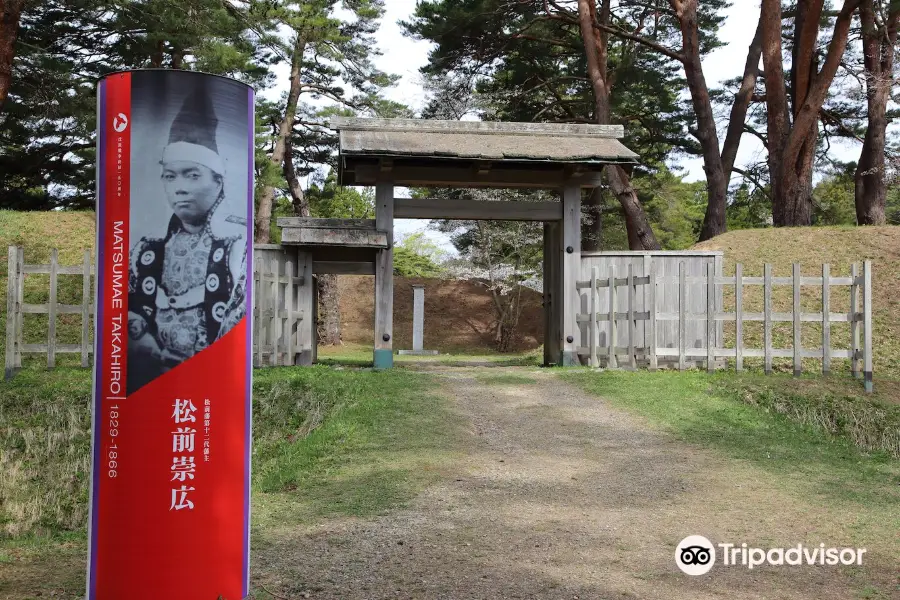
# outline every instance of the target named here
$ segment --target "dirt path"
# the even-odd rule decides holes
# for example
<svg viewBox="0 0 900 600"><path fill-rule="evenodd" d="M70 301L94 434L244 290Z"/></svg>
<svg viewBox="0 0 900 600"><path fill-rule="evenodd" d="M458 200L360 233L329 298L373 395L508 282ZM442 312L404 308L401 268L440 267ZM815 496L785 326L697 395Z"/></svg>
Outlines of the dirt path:
<svg viewBox="0 0 900 600"><path fill-rule="evenodd" d="M278 533L264 553L255 557L254 571L280 574L257 582L285 598L344 599L612 599L797 598L844 599L857 597L866 582L858 569L839 567L714 568L708 575L693 578L681 573L674 564L675 546L686 535L699 534L711 539L771 547L821 540L840 544L841 537L825 507L797 499L773 484L756 468L688 445L560 381L550 373L529 369L504 369L502 373L532 378L533 383L482 384L488 369L435 368L430 371L442 379L447 396L469 425L464 458L457 466L458 476L425 491L408 509L377 519L330 522L304 531Z"/></svg>

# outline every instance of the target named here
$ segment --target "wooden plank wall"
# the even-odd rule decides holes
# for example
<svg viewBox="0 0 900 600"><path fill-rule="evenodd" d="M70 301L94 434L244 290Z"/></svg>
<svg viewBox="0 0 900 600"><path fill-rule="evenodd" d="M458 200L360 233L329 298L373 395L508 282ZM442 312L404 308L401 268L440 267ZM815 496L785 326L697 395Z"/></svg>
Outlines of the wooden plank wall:
<svg viewBox="0 0 900 600"><path fill-rule="evenodd" d="M608 278L610 267L614 268L616 278L627 278L629 266L635 277L647 277L650 273L651 264L655 264L657 276L677 278L679 273L679 264L684 263L687 277L706 277L708 265L712 264L721 269L722 252L677 252L673 253L624 252L587 252L582 254L579 282L590 280L592 268L597 267L601 278ZM659 284L656 291L656 304L658 313L677 313L679 304L679 288L676 281ZM679 324L677 320L657 320L656 325L656 347L677 349L679 345ZM627 318L629 296L623 288L617 295L616 313L623 315L617 322L617 343L625 348L631 344ZM707 309L707 288L705 283L688 283L686 290L686 309L688 313L705 313ZM688 320L685 324L685 347L690 348L706 348L707 324L702 320ZM636 322L634 344L638 349L649 348L650 344L648 323L642 319ZM645 285L637 289L635 313L648 311L649 293ZM608 346L609 323L598 323L599 347ZM581 313L588 313L590 300L587 288L579 289ZM609 294L600 294L598 312L609 313ZM580 323L581 347L588 346L589 331L587 323ZM716 344L721 344L724 338L721 325L716 325ZM716 311L722 311L722 293L719 289L716 299Z"/></svg>
<svg viewBox="0 0 900 600"><path fill-rule="evenodd" d="M304 353L311 353L313 340L306 322L310 319L308 303L303 302L313 284L308 257L304 252L302 257L294 248L275 245L259 245L254 247L254 294L255 304L253 318L254 346L254 367L273 366L287 366L299 364Z"/></svg>

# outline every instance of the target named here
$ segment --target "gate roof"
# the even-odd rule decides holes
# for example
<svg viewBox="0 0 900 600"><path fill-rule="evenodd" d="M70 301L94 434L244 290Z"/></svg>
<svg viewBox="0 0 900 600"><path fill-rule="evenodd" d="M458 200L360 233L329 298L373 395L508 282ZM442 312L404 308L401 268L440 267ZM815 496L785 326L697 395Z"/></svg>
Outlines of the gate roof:
<svg viewBox="0 0 900 600"><path fill-rule="evenodd" d="M401 186L496 187L557 188L574 179L589 187L597 185L601 169L608 164L632 165L638 162L638 156L619 141L624 135L624 127L617 125L596 125L424 120L414 119L369 119L340 117L331 119L330 127L340 132L340 161L339 178L341 185L370 185L380 179L388 179Z"/></svg>

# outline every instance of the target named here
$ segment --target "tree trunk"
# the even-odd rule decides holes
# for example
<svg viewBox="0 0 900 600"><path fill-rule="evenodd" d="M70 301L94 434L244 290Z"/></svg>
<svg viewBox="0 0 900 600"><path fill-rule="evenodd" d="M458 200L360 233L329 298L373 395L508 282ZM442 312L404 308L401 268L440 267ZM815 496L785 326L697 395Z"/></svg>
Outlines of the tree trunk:
<svg viewBox="0 0 900 600"><path fill-rule="evenodd" d="M340 298L337 275L319 275L317 280L319 299L319 309L318 330L319 340L325 345L342 345L341 333Z"/></svg>
<svg viewBox="0 0 900 600"><path fill-rule="evenodd" d="M817 74L816 54L818 37L822 13L824 6L824 0L798 0L794 22L794 44L792 50L791 79L792 84L790 90L792 111L795 118L800 111L801 106L809 91L811 85Z"/></svg>
<svg viewBox="0 0 900 600"><path fill-rule="evenodd" d="M605 76L606 70L605 59L607 55L605 35L601 37L593 25L597 14L595 0L578 0L579 24L585 51L588 75L594 93L596 118L599 124L610 124L611 113L608 83ZM630 248L634 250L659 250L660 246L656 239L649 221L626 172L620 166L608 165L603 169L612 190L624 210ZM601 23L608 18L609 10L608 0L605 0L600 12Z"/></svg>
<svg viewBox="0 0 900 600"><path fill-rule="evenodd" d="M796 65L792 77L792 111L788 105L788 96L784 81L781 28L782 14L780 0L762 0L763 28L763 59L767 90L766 94L768 114L769 166L773 197L773 217L775 226L799 226L810 225L812 220L812 172L819 114L846 48L852 16L863 0L845 0L842 8L836 19L832 36L821 71L815 72L814 58L822 0L802 0L798 6L797 47L794 52ZM794 115L793 124L789 118Z"/></svg>
<svg viewBox="0 0 900 600"><path fill-rule="evenodd" d="M21 15L25 0L2 0L0 7L0 108L5 103L12 81L12 73L15 56L15 46L18 34Z"/></svg>
<svg viewBox="0 0 900 600"><path fill-rule="evenodd" d="M630 250L661 250L661 247L655 236L648 218L640 202L627 174L620 166L610 165L603 169L612 190L621 204L625 218Z"/></svg>
<svg viewBox="0 0 900 600"><path fill-rule="evenodd" d="M670 0L679 22L682 35L682 57L687 81L697 122L697 128L695 135L701 146L707 182L708 203L704 221L700 236L702 242L723 233L727 230L726 217L728 178L725 173L720 152L717 129L708 88L702 68L698 18L698 0Z"/></svg>
<svg viewBox="0 0 900 600"><path fill-rule="evenodd" d="M283 173L287 182L292 199L293 213L299 217L310 217L311 215L309 203L305 196L298 177L293 161L293 146L289 135L285 143L285 155L283 163Z"/></svg>
<svg viewBox="0 0 900 600"><path fill-rule="evenodd" d="M277 168L283 168L288 137L291 133L294 125L301 86L300 76L305 48L305 43L298 34L294 47L290 75L290 85L284 115L279 125L271 161ZM271 234L271 221L275 190L274 186L268 185L263 188L259 201L256 218L256 243L269 243Z"/></svg>
<svg viewBox="0 0 900 600"><path fill-rule="evenodd" d="M157 41L154 51L150 54L150 66L153 68L162 68L162 64L164 59L164 49L165 45L163 41Z"/></svg>
<svg viewBox="0 0 900 600"><path fill-rule="evenodd" d="M726 179L730 181L744 129L747 114L757 82L762 48L762 16L761 14L755 36L749 48L741 85L735 97L730 116L726 136L722 150L722 165Z"/></svg>
<svg viewBox="0 0 900 600"><path fill-rule="evenodd" d="M887 119L887 106L894 81L893 68L900 16L900 5L895 4L888 14L886 22L879 26L875 14L876 0L864 0L860 9L866 78L868 113L868 125L855 177L855 202L858 225L884 225L886 221L885 209L887 192L885 159Z"/></svg>
<svg viewBox="0 0 900 600"><path fill-rule="evenodd" d="M768 162L772 192L773 218L776 225L784 224L783 211L784 206L783 181L781 165L781 159L790 128L790 117L787 92L784 75L782 45L782 15L781 0L762 0L761 11L762 43L762 54L766 87L768 149Z"/></svg>

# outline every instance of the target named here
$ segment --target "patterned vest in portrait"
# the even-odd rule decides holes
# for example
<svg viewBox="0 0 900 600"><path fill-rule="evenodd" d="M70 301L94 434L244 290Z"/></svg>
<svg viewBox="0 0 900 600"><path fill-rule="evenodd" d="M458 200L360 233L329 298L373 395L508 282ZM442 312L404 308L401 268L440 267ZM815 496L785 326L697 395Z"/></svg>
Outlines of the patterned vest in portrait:
<svg viewBox="0 0 900 600"><path fill-rule="evenodd" d="M173 216L169 225L167 236L162 239L143 238L136 248L135 265L136 273L135 288L129 297L129 310L142 315L147 319L149 332L163 348L188 358L217 339L229 300L235 283L229 267L229 259L232 247L237 238L218 238L207 229L193 234L186 231L177 217Z"/></svg>

